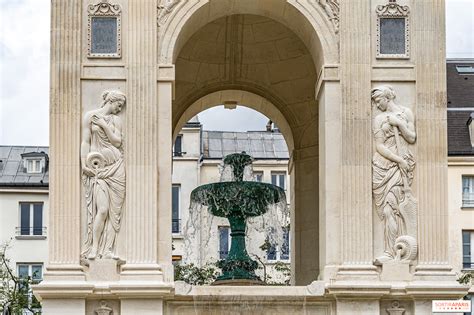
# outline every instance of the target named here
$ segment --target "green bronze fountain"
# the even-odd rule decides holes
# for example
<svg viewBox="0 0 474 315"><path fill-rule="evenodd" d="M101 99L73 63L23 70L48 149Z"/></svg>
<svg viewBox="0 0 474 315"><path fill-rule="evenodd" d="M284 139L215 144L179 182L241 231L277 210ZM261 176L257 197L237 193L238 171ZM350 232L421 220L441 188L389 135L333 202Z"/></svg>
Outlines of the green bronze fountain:
<svg viewBox="0 0 474 315"><path fill-rule="evenodd" d="M266 213L269 206L280 203L286 207L286 198L284 190L277 186L267 183L244 180L244 172L252 163L252 157L244 152L227 155L224 159L224 168L230 168L232 173L231 180L208 184L200 186L193 190L191 194L191 202L207 206L210 213L215 216L228 218L231 231L231 245L230 250L226 258L218 262L218 267L222 269L222 274L217 279L215 284L229 284L233 281L250 284L258 284L260 280L255 271L258 267L258 263L251 259L247 251L245 242L247 221L248 218L260 216Z"/></svg>

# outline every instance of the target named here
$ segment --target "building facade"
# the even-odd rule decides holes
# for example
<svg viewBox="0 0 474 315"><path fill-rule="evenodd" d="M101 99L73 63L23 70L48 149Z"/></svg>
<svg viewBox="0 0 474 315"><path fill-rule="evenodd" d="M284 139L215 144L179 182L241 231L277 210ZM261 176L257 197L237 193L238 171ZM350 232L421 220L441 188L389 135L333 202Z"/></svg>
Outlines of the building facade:
<svg viewBox="0 0 474 315"><path fill-rule="evenodd" d="M34 283L39 283L43 278L43 274L48 258L48 232L49 192L48 188L49 182L49 166L48 147L0 146L0 244L7 247L5 253L9 263L9 267L20 277L24 278L31 277Z"/></svg>
<svg viewBox="0 0 474 315"><path fill-rule="evenodd" d="M458 283L449 259L448 185L446 97L445 1L375 0L280 0L100 1L72 0L52 2L50 138L51 171L49 216L50 220L49 255L43 282L34 289L48 314L83 314L110 308L119 314L212 313L232 306L261 308L261 312L353 314L382 314L393 310L425 315L431 311L432 300L461 298L469 289ZM293 286L282 289L267 287L179 287L173 283L171 214L172 188L172 144L181 127L199 112L219 104L238 104L259 110L278 125L288 145L291 199L291 261Z"/></svg>
<svg viewBox="0 0 474 315"><path fill-rule="evenodd" d="M474 273L474 196L472 188L474 177L474 131L471 118L474 111L474 60L467 60L453 59L447 61L447 93L448 110L447 114L448 122L448 171L449 231L451 262L453 268L458 274L465 273ZM474 293L474 286L470 287L468 298L472 300Z"/></svg>
<svg viewBox="0 0 474 315"><path fill-rule="evenodd" d="M290 179L288 173L288 166L289 154L284 138L280 132L270 127L268 131L238 132L205 131L196 116L182 128L177 136L173 149L172 221L173 243L173 260L177 263L194 264L198 266L216 262L226 257L230 248L230 227L227 219L216 217L211 220L205 208L192 210L204 210L200 217L202 234L209 234L204 242L202 235L185 236L186 226L189 222L190 200L191 191L200 185L220 181L219 167L225 155L244 151L254 158L253 165L255 180L274 184L284 189L286 193L288 207L290 207L291 193L289 188ZM278 262L287 266L289 271L290 259L289 218L284 228L283 243L279 246L272 246L267 250L263 250L259 247L265 244L267 237L264 231L249 229L247 244L247 249L252 257L261 263L257 274L271 283L282 283L289 282L289 274L276 270ZM197 250L192 252L188 245L193 243ZM185 241L184 237L194 237L194 240Z"/></svg>

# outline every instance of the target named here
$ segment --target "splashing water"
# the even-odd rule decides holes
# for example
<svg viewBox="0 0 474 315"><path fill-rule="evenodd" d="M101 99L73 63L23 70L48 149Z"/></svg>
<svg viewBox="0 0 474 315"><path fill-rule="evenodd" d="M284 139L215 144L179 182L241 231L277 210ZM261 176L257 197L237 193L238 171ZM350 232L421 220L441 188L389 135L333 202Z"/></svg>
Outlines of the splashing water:
<svg viewBox="0 0 474 315"><path fill-rule="evenodd" d="M283 227L287 226L289 222L288 210L285 193L282 188L266 183L255 182L252 165L252 158L244 153L227 155L219 167L220 175L220 182L200 186L191 193L191 203L188 220L183 231L185 235L185 246L188 256L184 258L186 263L193 262L203 265L217 253L216 248L210 246L210 240L218 237L214 222L223 225L229 225L223 217L229 220L232 230L232 246L228 258L219 262L223 266L224 274L220 279L258 279L253 271L256 264L247 253L245 243L250 244L249 249L250 256L261 252L258 244L252 244L252 236L262 232L271 245L281 247L283 243ZM245 237L241 233L245 232Z"/></svg>

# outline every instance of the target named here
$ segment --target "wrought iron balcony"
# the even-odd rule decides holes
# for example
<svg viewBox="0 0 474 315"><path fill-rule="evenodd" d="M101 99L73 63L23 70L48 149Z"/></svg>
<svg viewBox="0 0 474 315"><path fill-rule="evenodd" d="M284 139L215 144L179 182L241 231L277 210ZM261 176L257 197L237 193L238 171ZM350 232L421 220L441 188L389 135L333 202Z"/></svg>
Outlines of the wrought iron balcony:
<svg viewBox="0 0 474 315"><path fill-rule="evenodd" d="M47 229L46 227L16 227L16 237L19 238L45 238Z"/></svg>
<svg viewBox="0 0 474 315"><path fill-rule="evenodd" d="M172 219L172 233L180 233L181 231L181 219Z"/></svg>
<svg viewBox="0 0 474 315"><path fill-rule="evenodd" d="M462 206L465 207L474 207L474 193L470 192L463 192L462 199Z"/></svg>

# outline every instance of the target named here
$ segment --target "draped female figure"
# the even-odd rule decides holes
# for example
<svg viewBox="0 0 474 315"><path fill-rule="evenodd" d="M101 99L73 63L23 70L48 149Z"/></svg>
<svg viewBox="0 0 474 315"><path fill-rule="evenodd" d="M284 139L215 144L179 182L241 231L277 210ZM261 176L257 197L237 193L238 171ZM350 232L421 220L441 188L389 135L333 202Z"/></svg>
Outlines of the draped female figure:
<svg viewBox="0 0 474 315"><path fill-rule="evenodd" d="M384 252L382 256L377 258L376 262L380 263L397 258L399 248L396 243L402 237L412 238L417 235L410 236L412 223L415 219L411 213L405 213L402 208L408 193L412 182L415 164L413 155L409 149L409 144L415 143L416 137L413 112L408 108L394 103L396 95L391 86L381 86L372 90L371 98L378 111L373 121L373 132L375 140L375 152L372 163L373 174L372 179L373 196L376 210L383 224L384 232Z"/></svg>
<svg viewBox="0 0 474 315"><path fill-rule="evenodd" d="M82 176L87 214L87 234L83 247L82 256L87 259L104 258L118 259L116 252L116 239L121 226L122 212L125 196L125 168L122 149L122 126L121 119L118 115L127 101L125 95L119 91L104 91L103 96L103 102L100 108L86 112L83 118L81 152Z"/></svg>

